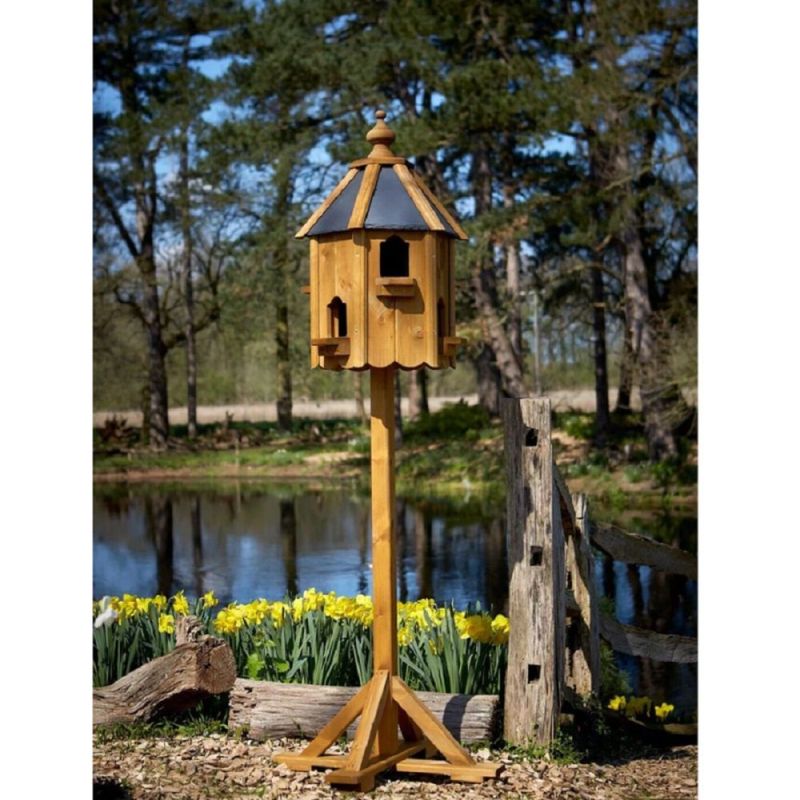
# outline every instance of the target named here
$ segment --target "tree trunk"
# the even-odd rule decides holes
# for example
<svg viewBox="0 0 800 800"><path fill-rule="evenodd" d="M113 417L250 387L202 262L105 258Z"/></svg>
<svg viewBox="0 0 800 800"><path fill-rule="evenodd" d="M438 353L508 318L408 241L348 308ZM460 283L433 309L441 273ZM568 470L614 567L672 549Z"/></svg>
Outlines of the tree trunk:
<svg viewBox="0 0 800 800"><path fill-rule="evenodd" d="M650 458L654 460L661 460L677 455L677 448L670 421L670 414L671 380L662 372L657 350L659 346L653 321L649 295L647 275L639 232L635 226L628 224L623 232L623 243L625 250L625 288L627 323L631 333L634 358L638 368L640 391Z"/></svg>
<svg viewBox="0 0 800 800"><path fill-rule="evenodd" d="M425 368L422 367L409 373L409 410L408 415L409 419L415 419L422 415L429 414L427 383L428 377Z"/></svg>
<svg viewBox="0 0 800 800"><path fill-rule="evenodd" d="M595 432L598 443L604 444L609 433L610 423L606 341L605 300L602 272L599 265L594 265L592 270L593 330L594 366L595 378L596 410Z"/></svg>
<svg viewBox="0 0 800 800"><path fill-rule="evenodd" d="M185 316L187 396L187 431L189 440L197 437L197 373L193 294L191 216L189 182L189 139L188 124L182 130L180 146L181 215L181 226L183 250L183 273Z"/></svg>
<svg viewBox="0 0 800 800"><path fill-rule="evenodd" d="M512 347L520 363L523 363L522 352L522 327L520 305L520 280L521 268L518 244L511 236L504 244L506 263L506 299L508 310L508 319L509 339ZM513 206L513 197L510 187L504 187L504 207L509 208Z"/></svg>
<svg viewBox="0 0 800 800"><path fill-rule="evenodd" d="M141 430L141 444L148 447L150 443L150 389L149 380L143 384L141 392L142 425Z"/></svg>
<svg viewBox="0 0 800 800"><path fill-rule="evenodd" d="M540 300L538 288L533 290L533 332L534 336L533 359L534 385L534 394L537 396L542 395L543 391L542 372L542 348L540 318Z"/></svg>
<svg viewBox="0 0 800 800"><path fill-rule="evenodd" d="M167 378L165 360L166 353L163 341L154 255L152 249L140 258L140 269L144 285L144 313L146 325L148 364L148 380L150 400L149 434L150 446L154 449L163 449L167 446L169 431Z"/></svg>
<svg viewBox="0 0 800 800"><path fill-rule="evenodd" d="M501 384L502 380L500 373L496 366L494 353L490 345L484 344L474 362L477 375L478 402L485 408L492 417L498 417L500 413Z"/></svg>
<svg viewBox="0 0 800 800"><path fill-rule="evenodd" d="M273 249L276 291L275 296L276 328L275 332L277 373L277 421L279 430L290 431L292 426L292 381L290 352L289 301L290 289L289 282L288 219L292 189L291 171L292 167L291 151L283 151L279 157L275 172L274 183L277 199L275 209L276 236Z"/></svg>
<svg viewBox="0 0 800 800"><path fill-rule="evenodd" d="M504 391L511 396L520 397L527 394L520 360L502 323L498 312L499 302L493 256L493 243L489 241L484 252L475 259L471 282L476 308L483 323L483 328L495 354L495 361L501 377ZM474 150L473 159L472 180L476 206L476 215L479 216L491 210L492 199L491 174L488 149L483 145Z"/></svg>
<svg viewBox="0 0 800 800"><path fill-rule="evenodd" d="M631 413L631 397L633 381L634 355L631 329L627 322L627 317L624 325L623 348L620 364L620 372L619 385L615 409L615 413L622 414L627 414Z"/></svg>
<svg viewBox="0 0 800 800"><path fill-rule="evenodd" d="M93 726L148 721L158 716L191 708L205 697L230 691L236 678L236 668L233 654L228 644L222 640L206 636L198 637L192 634L193 640L180 641L174 650L145 664L108 686L93 690ZM193 618L181 618L178 623L182 624Z"/></svg>

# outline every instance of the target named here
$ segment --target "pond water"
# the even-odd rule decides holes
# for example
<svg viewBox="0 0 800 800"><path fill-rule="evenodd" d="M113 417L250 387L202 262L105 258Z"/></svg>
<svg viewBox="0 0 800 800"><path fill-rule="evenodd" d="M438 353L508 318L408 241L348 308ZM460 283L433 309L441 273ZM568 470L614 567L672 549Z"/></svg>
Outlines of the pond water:
<svg viewBox="0 0 800 800"><path fill-rule="evenodd" d="M311 490L304 487L233 481L228 483L159 485L153 484L96 483L94 499L93 594L96 599L104 595L172 593L182 588L192 597L212 589L223 603L298 594L309 587L345 595L371 592L369 497L344 489ZM404 601L427 597L462 608L478 603L494 613L507 612L508 574L502 514L471 502L436 503L398 501L398 598ZM697 582L646 567L630 567L596 552L595 575L598 590L621 622L669 633L697 635ZM684 716L696 710L696 665L665 664L617 654L617 661L628 673L634 693L670 700ZM696 552L696 517L617 512L595 507L591 512L623 527Z"/></svg>

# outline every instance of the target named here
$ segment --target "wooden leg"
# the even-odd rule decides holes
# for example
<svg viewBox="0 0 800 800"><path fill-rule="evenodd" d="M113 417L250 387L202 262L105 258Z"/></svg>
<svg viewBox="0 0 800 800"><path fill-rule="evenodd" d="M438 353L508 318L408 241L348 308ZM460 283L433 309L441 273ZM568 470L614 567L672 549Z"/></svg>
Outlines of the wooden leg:
<svg viewBox="0 0 800 800"><path fill-rule="evenodd" d="M474 763L468 752L464 750L446 728L442 725L399 677L395 676L392 679L392 696L395 701L406 713L421 730L423 734L450 763L457 764L469 764Z"/></svg>
<svg viewBox="0 0 800 800"><path fill-rule="evenodd" d="M381 670L375 674L371 681L370 692L364 707L359 725L350 753L347 764L349 768L355 771L362 770L370 756L375 739L389 699L389 671Z"/></svg>
<svg viewBox="0 0 800 800"><path fill-rule="evenodd" d="M372 679L364 685L303 750L300 754L288 753L282 753L274 755L274 760L280 763L284 763L294 769L306 771L315 766L323 766L329 763L326 759L337 758L344 764L345 757L323 756L324 752L341 736L345 733L349 725L361 714L370 692L372 685Z"/></svg>

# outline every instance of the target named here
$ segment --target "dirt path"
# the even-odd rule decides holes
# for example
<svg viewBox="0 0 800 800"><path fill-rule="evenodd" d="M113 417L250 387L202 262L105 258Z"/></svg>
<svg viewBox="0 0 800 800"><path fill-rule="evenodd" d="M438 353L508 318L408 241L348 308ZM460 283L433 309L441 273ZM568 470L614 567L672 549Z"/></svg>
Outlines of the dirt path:
<svg viewBox="0 0 800 800"><path fill-rule="evenodd" d="M258 743L222 735L160 739L124 740L95 744L94 759L95 798L128 798L132 800L187 800L265 798L276 800L312 800L332 797L363 798L440 798L444 800L475 800L493 798L544 800L688 800L697 796L697 747L684 746L662 751L652 757L638 757L621 763L601 764L556 765L542 759L513 763L509 755L479 751L476 759L501 761L505 767L498 779L479 786L398 774L379 777L374 793L336 793L323 781L324 772L296 773L271 761L271 753L286 749L300 749L304 743L284 740Z"/></svg>
<svg viewBox="0 0 800 800"><path fill-rule="evenodd" d="M264 422L277 420L275 403L253 404L206 406L198 406L198 423L205 424L224 421L226 413L233 414L234 421ZM293 414L299 418L321 419L338 418L355 418L357 414L355 400L333 400L315 401L299 400L293 404ZM549 393L555 410L595 411L595 397L592 389L554 391ZM104 421L115 414L124 417L131 426L141 426L142 413L137 410L98 411L93 414L94 427L102 426ZM470 404L477 403L477 395L471 395L429 398L430 411L435 411L447 404L458 403L461 399ZM187 420L186 407L176 407L169 410L170 424L185 424ZM408 414L408 399L403 397L402 414ZM635 389L632 401L634 408L638 408L639 396ZM610 398L613 405L617 392L613 389ZM369 411L369 399L365 403Z"/></svg>

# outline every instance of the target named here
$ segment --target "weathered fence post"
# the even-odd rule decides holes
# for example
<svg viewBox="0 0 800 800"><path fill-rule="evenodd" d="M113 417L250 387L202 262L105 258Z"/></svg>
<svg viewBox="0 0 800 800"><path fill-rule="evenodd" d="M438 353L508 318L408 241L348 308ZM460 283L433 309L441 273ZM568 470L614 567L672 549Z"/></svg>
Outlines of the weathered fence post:
<svg viewBox="0 0 800 800"><path fill-rule="evenodd" d="M560 711L564 680L565 630L565 582L564 539L558 490L554 488L550 400L546 398L531 399L505 399L502 404L508 489L507 500L507 531L510 580L509 595L510 631L504 705L504 734L506 741L518 744L527 742L548 743L555 735Z"/></svg>
<svg viewBox="0 0 800 800"><path fill-rule="evenodd" d="M599 692L600 668L599 641L599 612L593 577L593 560L590 541L590 523L587 497L583 494L572 495L572 503L575 514L575 526L566 533L566 562L567 588L575 602L575 609L571 616L567 634L566 673L564 682L580 696L585 697Z"/></svg>

